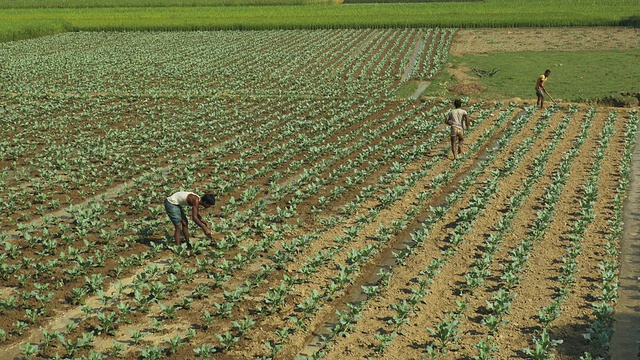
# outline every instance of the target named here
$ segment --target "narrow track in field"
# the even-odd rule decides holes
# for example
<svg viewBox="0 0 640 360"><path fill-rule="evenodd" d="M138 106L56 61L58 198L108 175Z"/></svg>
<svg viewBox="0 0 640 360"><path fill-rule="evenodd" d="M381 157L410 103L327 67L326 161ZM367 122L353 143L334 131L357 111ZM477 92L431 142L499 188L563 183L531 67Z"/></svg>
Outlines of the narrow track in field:
<svg viewBox="0 0 640 360"><path fill-rule="evenodd" d="M633 157L631 175L628 192L628 197L624 205L625 209L623 213L624 228L623 237L620 246L620 268L618 293L619 297L616 305L614 317L615 321L614 327L615 331L611 339L611 360L618 360L634 359L640 356L639 346L640 342L640 299L638 295L640 291L640 249L637 245L640 241L640 147L637 143L640 138L640 134L636 139L636 145Z"/></svg>

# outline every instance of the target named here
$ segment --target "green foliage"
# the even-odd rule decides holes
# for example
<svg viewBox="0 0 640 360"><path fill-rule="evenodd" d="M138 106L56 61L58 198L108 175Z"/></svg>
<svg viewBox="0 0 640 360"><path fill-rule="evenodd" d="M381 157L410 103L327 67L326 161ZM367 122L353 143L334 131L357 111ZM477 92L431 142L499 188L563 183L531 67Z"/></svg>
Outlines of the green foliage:
<svg viewBox="0 0 640 360"><path fill-rule="evenodd" d="M194 7L227 6L263 6L286 5L303 5L334 4L336 0L167 0L137 0L133 1L121 0L64 0L52 2L45 2L38 0L0 0L0 8L7 9L34 8L101 8L124 7Z"/></svg>
<svg viewBox="0 0 640 360"><path fill-rule="evenodd" d="M265 0L172 0L168 2L157 0L139 0L133 1L117 0L99 1L72 0L57 2L45 2L56 8L47 8L40 0L1 0L0 8L7 8L0 15L0 42L52 34L64 31L140 30L161 30L284 29L415 27L489 27L592 26L636 26L639 22L637 18L628 16L639 11L640 3L622 0L613 0L590 2L540 0L533 7L530 1L494 0L463 2L365 4L357 4L346 6L328 5L336 2L329 0L272 0L265 2L273 6L227 6L264 4ZM554 9L554 11L540 11L540 9ZM117 16L113 15L117 6Z"/></svg>
<svg viewBox="0 0 640 360"><path fill-rule="evenodd" d="M556 340L552 339L545 328L539 336L533 339L534 345L533 349L528 347L521 350L531 358L538 360L547 360L553 358L555 354L552 352L555 347L563 343L563 340Z"/></svg>

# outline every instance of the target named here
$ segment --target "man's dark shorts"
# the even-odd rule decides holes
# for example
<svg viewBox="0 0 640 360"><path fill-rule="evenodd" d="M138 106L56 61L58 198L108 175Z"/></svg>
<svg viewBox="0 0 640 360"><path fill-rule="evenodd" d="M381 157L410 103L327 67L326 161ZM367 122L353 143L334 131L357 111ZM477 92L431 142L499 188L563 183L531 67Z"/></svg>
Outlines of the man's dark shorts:
<svg viewBox="0 0 640 360"><path fill-rule="evenodd" d="M181 223L183 219L187 219L183 208L177 205L173 204L172 204L166 199L165 198L164 204L166 212L172 223L176 226Z"/></svg>

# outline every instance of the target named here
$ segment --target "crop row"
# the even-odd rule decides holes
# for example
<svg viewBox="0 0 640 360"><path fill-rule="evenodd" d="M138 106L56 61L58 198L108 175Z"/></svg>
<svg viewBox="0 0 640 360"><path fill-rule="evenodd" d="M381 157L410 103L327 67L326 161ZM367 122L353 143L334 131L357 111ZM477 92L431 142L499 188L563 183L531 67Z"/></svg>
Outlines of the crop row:
<svg viewBox="0 0 640 360"><path fill-rule="evenodd" d="M100 286L104 281L104 280L99 274L97 275L92 275L91 277L87 277L85 278L86 282L86 287L82 287L73 289L71 298L69 299L74 303L82 303L82 298L85 294L90 293L94 293ZM129 266L133 264L140 264L138 261L134 262L129 261L121 258L121 264L120 268L123 266ZM92 216L100 216L100 213L94 213L93 215L91 213L87 214L81 216L83 217L87 217L91 218ZM180 254L184 251L179 249L174 248L174 252L180 256L182 256L178 254ZM141 300L139 301L145 301L141 304L138 305L147 304L148 302L146 298L147 297L143 297L139 299ZM415 119L415 125L419 126L422 121L421 119ZM156 289L153 293L157 295L150 295L152 299L155 299L158 294L159 294ZM223 248L223 243L225 242L223 238L223 241L217 245L221 248L222 250ZM368 141L376 138L376 135L368 137ZM344 138L340 141L345 141L349 142L350 138ZM23 327L20 322L16 323L16 325L20 327ZM225 227L224 223L220 225L220 228L224 229ZM203 262L205 268L208 263L210 264L210 262ZM382 127L382 131L386 131L385 130L388 127ZM75 261L79 260L74 257L71 261ZM222 261L222 265L226 264L226 260ZM154 252L157 251L155 244L154 246ZM344 156L350 152L343 152ZM121 272L120 271L116 271L116 275L117 275ZM389 155L386 155L388 160L390 160L390 159ZM18 327L17 329L19 330L18 334L22 331ZM242 258L238 258L238 262L242 260ZM76 220L81 219L83 218L80 218L76 217ZM428 147L424 149L428 151ZM398 118L402 120L402 117ZM443 137L439 137L440 140ZM74 251L74 254L78 253ZM142 259L143 262L146 259ZM76 268L79 270L82 268ZM234 268L230 268L231 271ZM393 123L391 123L392 125L393 127ZM410 142L410 144L414 144L412 143ZM94 245L96 244L92 244L90 245ZM82 267L86 267L86 264L85 266ZM438 139L437 137L436 140Z"/></svg>
<svg viewBox="0 0 640 360"><path fill-rule="evenodd" d="M571 106L566 112L554 106L543 111L513 103L464 102L472 119L462 156L450 160L449 130L442 121L452 102L446 99L394 100L386 98L407 80L430 78L442 64L454 31L446 29L366 30L344 31L166 34L73 34L2 46L0 53L8 61L1 113L8 119L0 145L3 230L0 234L0 355L8 357L77 358L136 357L140 359L241 356L259 358L400 356L493 358L498 352L518 356L547 357L563 350L561 339L594 356L605 352L617 287L615 252L621 229L620 214L638 114L611 111L606 118L593 109ZM179 189L218 193L219 204L204 216L214 231L214 240L193 236L190 246L173 244L172 227L161 204L164 197ZM575 323L580 306L595 309L587 325L579 325L583 341L556 329ZM597 242L596 230L612 223L606 244ZM601 290L595 298L578 291L589 285ZM606 163L620 165L619 175L602 170ZM625 135L619 130L627 118Z"/></svg>
<svg viewBox="0 0 640 360"><path fill-rule="evenodd" d="M433 277L440 272L440 268L444 266L449 259L455 256L457 248L464 240L464 235L473 227L474 219L482 210L486 201L496 190L497 182L491 180L481 192L470 199L469 208L459 214L467 220L457 226L447 237L451 246L442 251L440 258L433 259L421 274L426 277L419 277L417 281L418 286L407 293L411 297L398 303L391 304L391 308L397 312L389 321L391 329L382 331L374 336L379 343L373 347L377 352L384 352L396 336L403 333L402 329L409 325L410 315L421 309L422 297L429 293L429 284L433 281ZM529 122L529 117L523 115L514 123L511 131L507 132L490 153L488 157L471 172L468 177L460 181L461 186L447 197L446 205L431 209L433 213L430 218L425 221L425 228L410 234L414 242L413 247L406 247L409 251L403 256L396 256L396 264L406 266L406 256L419 253L419 249L429 239L430 231L446 214L455 205L465 192L469 192L471 187L475 182L475 178L483 173L484 167L490 165L498 154L500 149L509 144L510 138L518 132L520 127ZM504 168L504 172L495 172L496 177L507 175L509 170ZM437 330L430 330L445 337L444 327ZM473 291L477 286L476 281L468 284ZM446 346L450 339L442 337L442 345ZM521 156L527 151L520 151ZM453 337L455 334L449 333ZM446 348L441 349L446 352ZM451 324L445 326L450 327Z"/></svg>

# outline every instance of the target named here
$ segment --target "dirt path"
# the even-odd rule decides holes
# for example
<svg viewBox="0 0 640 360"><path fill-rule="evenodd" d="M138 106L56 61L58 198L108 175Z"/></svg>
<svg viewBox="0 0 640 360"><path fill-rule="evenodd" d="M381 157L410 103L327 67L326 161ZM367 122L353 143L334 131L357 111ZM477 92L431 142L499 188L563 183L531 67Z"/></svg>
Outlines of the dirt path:
<svg viewBox="0 0 640 360"><path fill-rule="evenodd" d="M623 219L625 225L620 252L619 297L614 316L615 322L614 327L615 331L611 340L611 359L616 360L634 359L639 357L638 345L640 341L640 299L638 295L640 291L640 248L637 244L640 239L640 147L636 146L632 163L632 171Z"/></svg>

